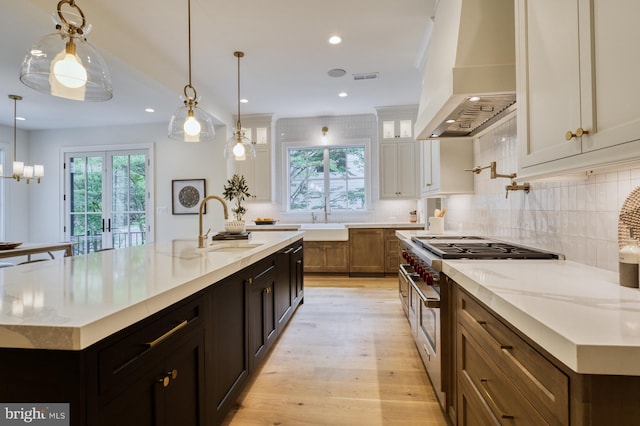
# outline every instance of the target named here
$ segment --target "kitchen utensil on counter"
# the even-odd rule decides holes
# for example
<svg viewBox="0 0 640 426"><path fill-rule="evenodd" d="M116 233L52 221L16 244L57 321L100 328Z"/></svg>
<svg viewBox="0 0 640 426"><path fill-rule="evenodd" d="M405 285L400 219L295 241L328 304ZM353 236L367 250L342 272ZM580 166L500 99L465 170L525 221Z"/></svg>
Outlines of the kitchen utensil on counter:
<svg viewBox="0 0 640 426"><path fill-rule="evenodd" d="M619 284L626 287L639 288L639 273L640 251L640 247L637 240L630 238L627 242L619 251Z"/></svg>
<svg viewBox="0 0 640 426"><path fill-rule="evenodd" d="M440 216L436 217L429 217L428 221L429 225L428 230L429 234L443 234L444 232L444 218Z"/></svg>

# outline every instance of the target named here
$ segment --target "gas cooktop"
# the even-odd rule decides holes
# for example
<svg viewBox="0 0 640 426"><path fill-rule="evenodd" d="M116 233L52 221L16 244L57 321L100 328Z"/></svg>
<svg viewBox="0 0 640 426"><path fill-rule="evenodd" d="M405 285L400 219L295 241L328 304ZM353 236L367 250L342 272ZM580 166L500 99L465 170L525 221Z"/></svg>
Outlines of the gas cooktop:
<svg viewBox="0 0 640 426"><path fill-rule="evenodd" d="M559 254L489 239L475 236L421 236L419 237L412 237L412 241L442 259L558 259L562 257Z"/></svg>

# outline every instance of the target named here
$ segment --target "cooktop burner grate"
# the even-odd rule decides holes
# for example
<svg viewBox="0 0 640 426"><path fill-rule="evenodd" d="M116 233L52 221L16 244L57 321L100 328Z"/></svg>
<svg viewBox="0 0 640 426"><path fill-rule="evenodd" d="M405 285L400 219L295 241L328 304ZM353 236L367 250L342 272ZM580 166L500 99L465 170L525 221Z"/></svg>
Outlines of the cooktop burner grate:
<svg viewBox="0 0 640 426"><path fill-rule="evenodd" d="M428 239L424 237L414 237L413 241L417 243L430 252L443 259L558 259L559 255L554 253L533 249L512 244L494 241L478 237L450 237L435 239Z"/></svg>

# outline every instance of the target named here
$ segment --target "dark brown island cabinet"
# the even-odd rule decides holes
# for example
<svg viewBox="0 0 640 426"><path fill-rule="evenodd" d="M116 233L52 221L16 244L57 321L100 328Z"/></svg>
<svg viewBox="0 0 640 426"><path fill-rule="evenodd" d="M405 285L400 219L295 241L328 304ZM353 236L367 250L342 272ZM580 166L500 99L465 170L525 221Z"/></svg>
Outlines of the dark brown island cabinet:
<svg viewBox="0 0 640 426"><path fill-rule="evenodd" d="M0 362L5 373L0 391L0 401L28 403L70 403L71 425L167 426L216 425L223 420L252 374L258 367L304 298L302 239L195 294L80 351L28 349L0 349Z"/></svg>

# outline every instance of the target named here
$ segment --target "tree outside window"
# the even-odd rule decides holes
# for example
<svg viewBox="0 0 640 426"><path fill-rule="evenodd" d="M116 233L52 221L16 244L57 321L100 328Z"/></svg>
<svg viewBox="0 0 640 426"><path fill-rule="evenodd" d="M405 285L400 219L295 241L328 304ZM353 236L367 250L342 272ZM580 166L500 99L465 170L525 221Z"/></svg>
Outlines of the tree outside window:
<svg viewBox="0 0 640 426"><path fill-rule="evenodd" d="M360 145L355 145L346 147L330 147L292 148L288 149L289 169L289 210L293 211L308 210L320 210L324 208L327 194L330 209L337 209L364 210L366 205L365 192L365 147Z"/></svg>

